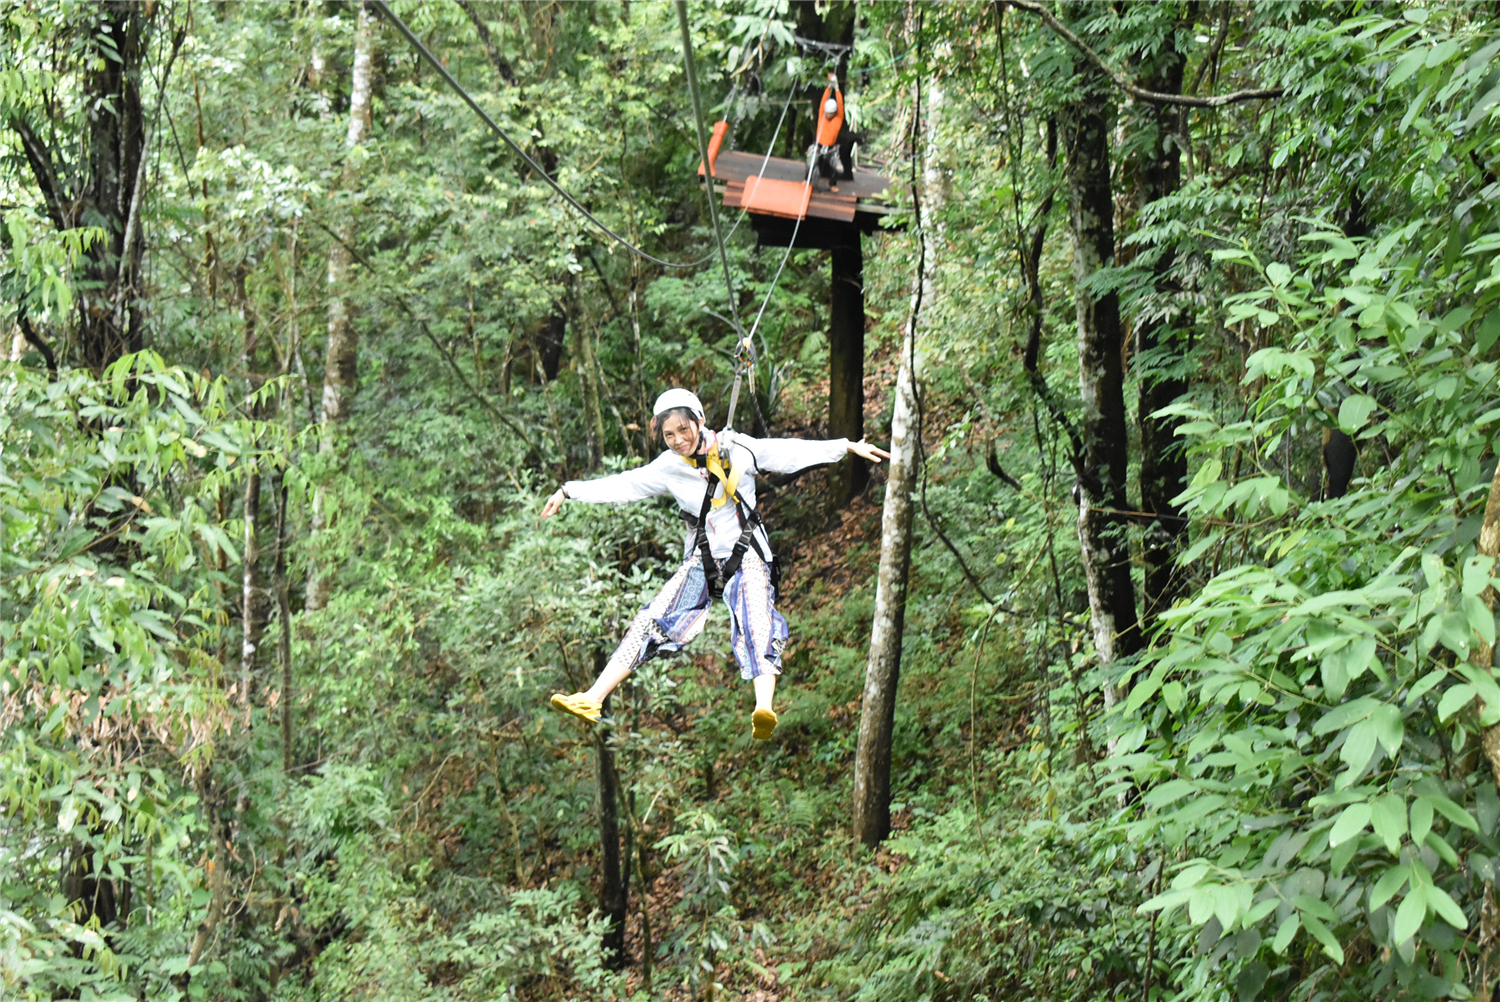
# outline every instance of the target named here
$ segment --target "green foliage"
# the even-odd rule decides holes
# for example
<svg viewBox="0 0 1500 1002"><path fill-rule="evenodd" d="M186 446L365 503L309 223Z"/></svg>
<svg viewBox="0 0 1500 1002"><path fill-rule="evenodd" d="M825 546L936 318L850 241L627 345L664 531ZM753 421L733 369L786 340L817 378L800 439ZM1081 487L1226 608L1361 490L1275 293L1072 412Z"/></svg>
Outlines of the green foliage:
<svg viewBox="0 0 1500 1002"><path fill-rule="evenodd" d="M1492 468L1493 314L1499 300L1486 262L1443 250L1451 231L1438 225L1459 195L1427 184L1415 165L1408 216L1365 240L1311 222L1300 239L1309 249L1294 266L1263 260L1247 247L1214 254L1258 274L1261 284L1226 299L1226 322L1291 332L1248 356L1243 380L1255 392L1246 418L1231 422L1189 403L1174 406L1200 464L1181 502L1206 524L1183 560L1209 560L1220 571L1166 619L1166 641L1138 673L1119 723L1114 769L1127 788L1142 788L1142 815L1121 831L1177 859L1170 886L1143 907L1200 930L1205 952L1185 976L1206 985L1209 963L1239 961L1242 996L1310 998L1337 972L1340 996L1467 997L1477 903L1493 884L1500 799L1478 748L1481 732L1500 718L1490 663L1474 660L1493 646L1495 616L1482 597L1493 584L1493 560L1473 552ZM1390 70L1390 87L1427 66L1418 101L1448 102L1451 141L1464 156L1494 157L1493 136L1476 133L1457 94L1473 84L1493 44L1484 36L1422 43L1416 20L1365 22L1360 57ZM1310 498L1274 466L1278 447L1301 428L1336 428L1359 442L1363 476L1343 499ZM1388 144L1379 154L1387 164L1426 162L1437 151L1415 134L1410 145ZM1483 248L1497 220L1465 206L1466 245Z"/></svg>
<svg viewBox="0 0 1500 1002"><path fill-rule="evenodd" d="M942 183L922 325L924 463L896 725L896 836L871 859L845 844L850 775L880 536L873 505L830 516L820 473L763 490L788 575L780 601L793 625L775 742L751 742L718 610L692 653L641 670L609 706L631 897L625 972L603 969L595 734L547 711L548 692L581 688L683 551L666 506L536 508L559 478L624 470L656 452L640 427L661 384L691 385L721 414L730 377L724 279L712 257L671 4L508 5L394 4L502 125L605 221L657 255L707 265L667 274L628 256L571 212L382 26L369 145L346 150L353 5L197 5L150 137L142 303L152 349L93 379L71 367L74 331L92 290L73 267L113 235L90 227L54 232L11 118L46 123L70 170L85 171L84 75L104 65L95 5L15 4L0 15L0 38L18 64L0 70L0 308L25 311L62 363L49 383L29 352L0 370L0 994L25 998L604 999L668 993L884 999L1466 997L1480 986L1500 812L1480 742L1500 717L1487 591L1500 575L1473 550L1493 469L1500 278L1494 191L1498 82L1493 20L1482 5L1103 4L1063 12L1114 66L1147 81L1175 49L1199 95L1279 85L1281 97L1159 117L1149 101L1116 102L1117 258L1089 287L1118 293L1131 330L1126 395L1161 374L1191 383L1171 408L1192 461L1180 600L1137 665L1095 664L1066 433L1049 408L1080 414L1064 151L1047 163L1044 125L1077 96L1076 51L1026 11L987 4L861 4L853 53L801 47L807 9L765 0L691 8L702 82L733 126L732 147L801 157L822 74L847 59L848 105L899 190L931 165ZM818 437L825 416L824 253L792 253L759 329L758 411L773 433ZM870 438L879 441L919 244L899 230L864 239ZM328 305L350 307L361 336L355 409L337 434L315 435ZM755 316L782 258L732 217L728 254L741 316ZM1142 206L1139 171L1164 126L1178 129L1185 175L1177 192ZM1358 474L1345 498L1326 498L1317 455L1325 431L1357 443ZM916 84L944 93L930 161L910 162ZM154 35L142 84L152 108L171 35ZM247 657L245 553L265 632ZM1035 318L1045 405L1019 361ZM355 259L344 288L327 286L329 254L344 241ZM325 609L302 608L311 568L336 582ZM1039 303L1016 265L1040 232ZM259 485L258 550L247 548L250 484ZM1138 332L1166 318L1173 332L1142 353Z"/></svg>
<svg viewBox="0 0 1500 1002"><path fill-rule="evenodd" d="M7 819L0 842L0 912L5 930L3 976L9 992L27 998L79 990L115 998L122 992L171 990L160 974L163 959L187 953L181 926L172 920L201 909L207 898L191 860L203 834L199 798L189 778L202 775L235 728L235 714L222 687L220 592L228 583L221 567L238 558L229 523L215 512L215 498L253 469L277 462L278 429L236 415L224 383L167 366L155 355L126 356L96 381L76 369L55 383L13 364L0 375L0 533L7 541L0 558L0 704L5 736L0 752L0 798ZM127 935L103 928L114 912L133 921ZM85 900L72 890L81 884L101 888Z"/></svg>

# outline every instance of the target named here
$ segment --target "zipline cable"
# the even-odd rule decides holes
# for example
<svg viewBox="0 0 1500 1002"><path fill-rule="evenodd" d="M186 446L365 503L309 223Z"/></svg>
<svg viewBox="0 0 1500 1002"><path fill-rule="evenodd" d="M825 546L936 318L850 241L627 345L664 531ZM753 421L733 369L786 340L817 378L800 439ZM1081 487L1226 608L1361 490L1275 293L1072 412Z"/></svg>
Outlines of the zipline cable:
<svg viewBox="0 0 1500 1002"><path fill-rule="evenodd" d="M734 326L737 336L742 342L746 336L740 321L736 296L723 239L718 222L711 172L708 168L707 147L708 143L692 48L686 0L676 0L676 8L683 41L683 56L693 109L701 162L705 167L704 185L709 213L710 224L721 262Z"/></svg>
<svg viewBox="0 0 1500 1002"><path fill-rule="evenodd" d="M667 268L686 269L698 267L712 259L712 254L693 262L672 262L654 256L634 245L600 220L567 191L498 125L392 10L384 0L370 0L371 4L393 25L479 117L551 187L583 216L625 248L642 258ZM694 80L693 92L696 109L697 103L696 84ZM723 255L722 244L719 255Z"/></svg>

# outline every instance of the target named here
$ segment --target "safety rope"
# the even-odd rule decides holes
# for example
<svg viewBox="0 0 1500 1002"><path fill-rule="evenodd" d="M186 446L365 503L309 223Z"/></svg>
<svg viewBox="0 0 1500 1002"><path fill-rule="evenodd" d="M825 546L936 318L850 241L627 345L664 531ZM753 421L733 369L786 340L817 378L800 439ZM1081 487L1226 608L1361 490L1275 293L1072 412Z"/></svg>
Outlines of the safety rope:
<svg viewBox="0 0 1500 1002"><path fill-rule="evenodd" d="M783 124L797 89L795 84L789 91L779 119L757 173L757 177L763 178ZM740 224L750 212L747 208L742 208L740 213L726 237L726 242L732 239Z"/></svg>
<svg viewBox="0 0 1500 1002"><path fill-rule="evenodd" d="M733 324L738 337L742 340L745 336L739 317L737 300L722 233L719 227L711 175L707 173L708 158L707 154L708 140L692 47L686 0L676 0L676 7L682 38L684 64L692 102L701 163L705 165L705 188L711 230L714 237L724 276Z"/></svg>
<svg viewBox="0 0 1500 1002"><path fill-rule="evenodd" d="M443 65L392 10L384 0L370 0L371 4L401 33L446 82L492 130L544 181L557 192L579 213L626 249L644 259L667 268L686 269L699 267L712 259L712 254L693 262L672 262L656 257L636 246L600 220L567 191L494 121Z"/></svg>

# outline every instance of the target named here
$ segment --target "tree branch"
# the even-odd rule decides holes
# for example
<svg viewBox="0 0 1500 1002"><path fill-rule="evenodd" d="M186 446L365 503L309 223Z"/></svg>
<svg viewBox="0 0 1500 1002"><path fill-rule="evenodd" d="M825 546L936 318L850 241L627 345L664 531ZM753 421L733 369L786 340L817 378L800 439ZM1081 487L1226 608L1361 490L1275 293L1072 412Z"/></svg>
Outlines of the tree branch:
<svg viewBox="0 0 1500 1002"><path fill-rule="evenodd" d="M458 4L463 10L475 28L481 44L489 60L506 84L513 87L517 86L517 81L512 67L493 43L487 26L474 7L470 0L458 0Z"/></svg>
<svg viewBox="0 0 1500 1002"><path fill-rule="evenodd" d="M1155 92L1137 86L1127 77L1112 67L1093 49L1065 25L1043 5L1032 0L1003 0L1012 6L1037 16L1054 32L1076 48L1120 89L1136 99L1159 104L1206 108L1216 108L1239 102L1280 97L1284 92L1283 88L1266 88L1248 89L1210 97Z"/></svg>
<svg viewBox="0 0 1500 1002"><path fill-rule="evenodd" d="M496 419L516 433L534 455L541 456L539 448L521 426L502 412L483 394L473 385L458 365L454 357L431 330L427 323L413 311L403 298L388 296L387 301L395 305L411 319L444 359L475 401L487 409ZM381 273L360 252L331 229L317 220L310 220L317 226L345 248L356 261L378 278Z"/></svg>
<svg viewBox="0 0 1500 1002"><path fill-rule="evenodd" d="M34 328L25 312L24 307L17 313L17 322L26 340L42 354L48 369L51 378L54 382L58 376L58 366L56 358L50 347L38 332Z"/></svg>
<svg viewBox="0 0 1500 1002"><path fill-rule="evenodd" d="M170 74L186 34L186 27L181 27L174 35L170 54L158 88L157 102L150 131L143 139L121 246L121 253L116 272L117 287L114 291L113 320L117 329L120 325L125 304L135 290L123 283L127 275L134 279L138 260L131 250L139 224L148 167L150 162L150 141L157 136Z"/></svg>
<svg viewBox="0 0 1500 1002"><path fill-rule="evenodd" d="M10 126L20 137L26 157L42 192L49 216L58 231L70 229L68 218L64 210L64 203L55 174L50 153L46 146L25 120L17 114L10 117Z"/></svg>

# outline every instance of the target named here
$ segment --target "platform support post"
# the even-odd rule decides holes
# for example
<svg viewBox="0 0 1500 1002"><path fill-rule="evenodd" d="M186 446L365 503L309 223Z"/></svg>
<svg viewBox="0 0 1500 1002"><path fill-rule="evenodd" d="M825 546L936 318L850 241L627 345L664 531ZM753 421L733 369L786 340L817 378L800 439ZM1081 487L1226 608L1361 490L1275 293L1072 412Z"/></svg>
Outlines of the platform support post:
<svg viewBox="0 0 1500 1002"><path fill-rule="evenodd" d="M831 249L831 292L829 338L830 387L829 392L829 429L831 437L857 440L864 437L864 360L865 318L863 284L862 234L852 224ZM851 455L842 462L836 499L838 507L846 506L865 489L869 480L868 462Z"/></svg>

